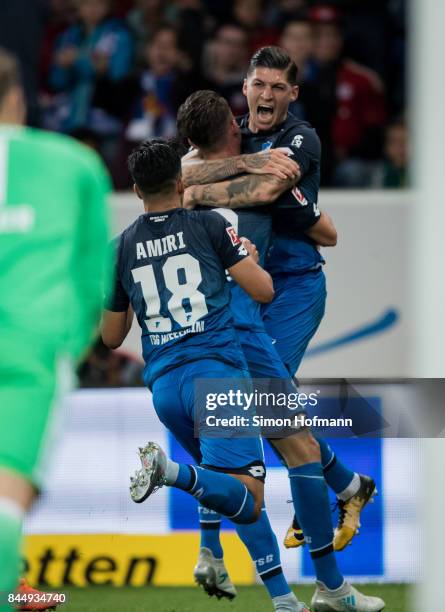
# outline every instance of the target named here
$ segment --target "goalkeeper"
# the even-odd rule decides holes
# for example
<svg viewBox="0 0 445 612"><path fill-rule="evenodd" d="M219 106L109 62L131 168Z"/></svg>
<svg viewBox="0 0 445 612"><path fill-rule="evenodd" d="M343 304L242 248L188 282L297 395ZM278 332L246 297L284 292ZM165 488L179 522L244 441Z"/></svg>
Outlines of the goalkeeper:
<svg viewBox="0 0 445 612"><path fill-rule="evenodd" d="M108 231L106 201L109 183L104 167L94 152L66 137L23 128L26 113L17 63L9 53L0 50L0 264L2 272L0 279L0 569L1 612L9 609L7 594L14 592L18 578L22 520L42 486L51 448L60 433L57 405L72 379L72 366L85 352L93 338L100 315L106 270Z"/></svg>

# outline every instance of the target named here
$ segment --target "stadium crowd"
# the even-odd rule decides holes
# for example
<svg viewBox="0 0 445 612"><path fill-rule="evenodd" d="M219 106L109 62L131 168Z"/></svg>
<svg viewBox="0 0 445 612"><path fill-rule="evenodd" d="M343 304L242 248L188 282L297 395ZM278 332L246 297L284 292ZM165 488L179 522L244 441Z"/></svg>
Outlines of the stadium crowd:
<svg viewBox="0 0 445 612"><path fill-rule="evenodd" d="M312 0L26 0L0 4L0 45L15 53L21 63L29 110L28 124L68 133L99 151L110 170L116 189L127 189L131 184L125 161L130 150L143 139L174 136L176 132L176 113L180 104L196 89L213 89L227 98L235 115L243 114L247 107L241 88L249 58L254 50L264 45L277 44L285 48L299 67L300 97L290 110L297 116L308 120L317 130L323 145L322 166L322 187L404 187L407 183L408 134L404 121L405 97L404 75L405 57L405 0L332 0L328 3Z"/></svg>

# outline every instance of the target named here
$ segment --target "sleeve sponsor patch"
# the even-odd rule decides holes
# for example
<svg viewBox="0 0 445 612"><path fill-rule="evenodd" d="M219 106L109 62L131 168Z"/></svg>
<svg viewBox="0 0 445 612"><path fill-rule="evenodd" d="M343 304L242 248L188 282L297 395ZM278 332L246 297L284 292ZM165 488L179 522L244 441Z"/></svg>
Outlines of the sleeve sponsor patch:
<svg viewBox="0 0 445 612"><path fill-rule="evenodd" d="M295 198L299 203L301 206L305 206L308 204L307 200L302 193L298 188L299 187L294 187L294 190L293 188L292 193Z"/></svg>
<svg viewBox="0 0 445 612"><path fill-rule="evenodd" d="M233 246L241 245L241 241L237 234L236 229L232 226L228 226L230 227L226 227L226 231L229 236L230 239Z"/></svg>
<svg viewBox="0 0 445 612"><path fill-rule="evenodd" d="M300 134L295 136L294 137L292 141L291 146L293 146L297 148L300 148L302 145L304 137L304 136Z"/></svg>

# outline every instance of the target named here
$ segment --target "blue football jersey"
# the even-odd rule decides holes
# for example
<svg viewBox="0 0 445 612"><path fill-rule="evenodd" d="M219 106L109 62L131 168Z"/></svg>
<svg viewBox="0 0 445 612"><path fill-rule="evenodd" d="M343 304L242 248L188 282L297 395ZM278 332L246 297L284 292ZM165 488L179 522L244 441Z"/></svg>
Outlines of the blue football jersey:
<svg viewBox="0 0 445 612"><path fill-rule="evenodd" d="M142 215L122 233L118 241L115 289L110 311L125 312L131 304L142 331L142 351L145 362L144 381L150 388L155 379L175 367L201 359L217 359L239 368L246 368L242 352L237 339L229 306L230 290L224 271L248 256L234 228L226 219L212 211L198 212L179 208L160 213L147 213Z"/></svg>
<svg viewBox="0 0 445 612"><path fill-rule="evenodd" d="M320 267L324 261L315 244L304 232L317 222L320 215L317 205L320 176L320 157L321 151L319 139L314 129L306 122L299 120L289 113L286 120L271 131L254 133L248 129L248 115L240 120L243 153L254 153L266 149L283 147L288 149L290 157L298 163L303 175L296 187L283 193L270 208L272 214L273 242L266 268L274 275L281 274L300 274Z"/></svg>
<svg viewBox="0 0 445 612"><path fill-rule="evenodd" d="M259 255L259 264L264 267L267 253L270 246L272 233L272 220L270 214L261 210L241 209L235 210L229 209L219 208L213 210L225 217L235 229L238 235L247 238L256 245ZM230 305L234 321L234 324L237 329L245 329L257 332L265 332L263 321L259 304L255 301L240 287L234 281L230 280L231 295L232 296Z"/></svg>

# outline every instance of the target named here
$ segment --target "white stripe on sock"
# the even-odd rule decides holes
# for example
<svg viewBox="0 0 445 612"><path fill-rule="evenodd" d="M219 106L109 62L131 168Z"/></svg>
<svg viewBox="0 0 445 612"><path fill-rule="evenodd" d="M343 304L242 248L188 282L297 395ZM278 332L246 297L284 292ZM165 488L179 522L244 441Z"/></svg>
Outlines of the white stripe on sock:
<svg viewBox="0 0 445 612"><path fill-rule="evenodd" d="M336 496L343 501L347 501L354 495L358 492L361 483L359 474L354 473L354 477L348 486L341 492Z"/></svg>
<svg viewBox="0 0 445 612"><path fill-rule="evenodd" d="M279 564L268 569L261 573L259 571L258 574L260 577L265 574L266 574L271 571L282 567L280 562L280 564Z"/></svg>
<svg viewBox="0 0 445 612"><path fill-rule="evenodd" d="M315 549L310 549L310 553L317 552L326 548L333 544L333 539L332 541L319 548Z"/></svg>
<svg viewBox="0 0 445 612"><path fill-rule="evenodd" d="M297 477L302 478L317 479L324 480L324 476L314 476L310 475L294 474L289 474L289 478L293 478Z"/></svg>
<svg viewBox="0 0 445 612"><path fill-rule="evenodd" d="M191 465L190 466L193 471L195 475L195 483L189 492L193 495L194 490L198 483L198 475L197 468L194 467L196 466Z"/></svg>

